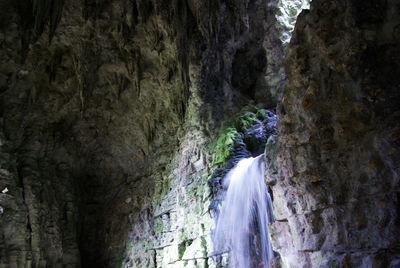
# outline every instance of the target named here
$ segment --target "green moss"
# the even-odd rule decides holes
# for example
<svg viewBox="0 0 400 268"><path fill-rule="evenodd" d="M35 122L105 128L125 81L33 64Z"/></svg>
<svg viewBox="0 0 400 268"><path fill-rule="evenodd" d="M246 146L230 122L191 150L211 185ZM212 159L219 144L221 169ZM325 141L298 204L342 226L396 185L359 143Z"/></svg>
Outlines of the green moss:
<svg viewBox="0 0 400 268"><path fill-rule="evenodd" d="M178 254L179 260L181 260L185 252L187 247L186 246L186 242L184 242L178 245Z"/></svg>
<svg viewBox="0 0 400 268"><path fill-rule="evenodd" d="M257 119L262 120L266 119L265 118L266 109L265 111L265 109L258 109L256 113Z"/></svg>
<svg viewBox="0 0 400 268"><path fill-rule="evenodd" d="M161 220L156 220L155 223L155 230L156 234L159 234L163 232L163 224Z"/></svg>
<svg viewBox="0 0 400 268"><path fill-rule="evenodd" d="M241 133L245 132L248 128L257 123L257 114L252 112L245 112L244 114L240 115L238 119L236 120L235 124L237 131L241 132Z"/></svg>
<svg viewBox="0 0 400 268"><path fill-rule="evenodd" d="M201 237L201 245L203 256L207 256L207 243L205 238L203 237Z"/></svg>
<svg viewBox="0 0 400 268"><path fill-rule="evenodd" d="M209 151L214 155L212 165L215 167L224 167L226 160L230 157L234 147L235 146L240 135L243 135L248 128L255 124L260 120L261 121L265 119L265 110L254 107L246 107L246 109L238 115L234 116L237 118L229 120L230 122L227 127L223 128L215 142L211 143Z"/></svg>
<svg viewBox="0 0 400 268"><path fill-rule="evenodd" d="M239 134L235 128L233 127L227 127L227 128L223 130L218 139L215 145L215 153L213 161L213 166L218 166L223 164L230 155L233 147L236 144L237 138Z"/></svg>
<svg viewBox="0 0 400 268"><path fill-rule="evenodd" d="M135 243L134 242L130 240L131 241L127 241L126 244L126 250L127 252L131 251L131 250L133 247Z"/></svg>

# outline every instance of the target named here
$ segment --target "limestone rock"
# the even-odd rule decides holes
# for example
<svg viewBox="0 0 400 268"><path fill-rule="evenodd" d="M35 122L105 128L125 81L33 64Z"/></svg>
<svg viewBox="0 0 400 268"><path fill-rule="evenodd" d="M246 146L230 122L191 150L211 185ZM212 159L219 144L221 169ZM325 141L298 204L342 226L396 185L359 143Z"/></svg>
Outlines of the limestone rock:
<svg viewBox="0 0 400 268"><path fill-rule="evenodd" d="M210 207L221 183L219 179L209 188L209 175L224 171L214 167L210 145L218 136L219 130L245 107L256 106L273 110L278 102L277 114L279 129L275 143L265 135L257 136L258 128L276 129L275 121L271 125L257 124L243 132L243 140L236 149L240 156L262 153L264 145L268 144L268 159L273 160L267 181L272 188L277 220L271 227L275 247L284 265L291 267L363 267L397 267L399 260L398 230L399 102L399 7L395 0L379 1L313 1L310 10L301 12L289 45L282 44L281 34L291 32L279 25L279 8L294 2L298 14L301 0L248 0L211 1L189 0L163 1L150 0L54 1L0 0L0 192L0 267L47 267L215 267L228 264L228 254L213 256L211 232L214 223Z"/></svg>
<svg viewBox="0 0 400 268"><path fill-rule="evenodd" d="M288 80L278 108L279 128L279 146L277 159L280 177L272 188L275 208L279 222L274 223L274 248L280 253L284 267L381 267L388 266L399 257L399 242L396 238L399 234L398 192L399 188L398 173L394 167L398 165L399 145L397 141L399 117L399 52L400 44L395 35L396 27L399 23L399 8L395 1L315 1L311 2L311 9L300 14L291 42L287 49L285 67Z"/></svg>

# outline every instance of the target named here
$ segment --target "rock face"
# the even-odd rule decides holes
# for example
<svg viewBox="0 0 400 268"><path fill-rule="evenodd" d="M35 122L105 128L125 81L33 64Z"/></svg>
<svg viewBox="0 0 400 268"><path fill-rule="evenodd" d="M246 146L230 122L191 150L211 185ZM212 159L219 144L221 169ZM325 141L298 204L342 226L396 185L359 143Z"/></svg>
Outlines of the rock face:
<svg viewBox="0 0 400 268"><path fill-rule="evenodd" d="M215 170L215 153L210 146L220 133L245 106L257 104L259 108L274 108L278 100L278 148L268 141L269 157L274 163L268 182L272 187L277 220L272 226L274 247L286 267L390 267L398 264L399 132L399 5L394 1L313 1L310 11L301 13L290 44L285 48L281 38L289 30L278 23L284 14L295 16L304 1L248 0L204 1L196 0L114 0L56 1L0 0L0 267L150 267L214 267L226 261L226 256L213 256L210 234L214 221L209 212L212 201L209 177ZM244 131L244 142L251 153L262 152L266 137L254 138L254 125ZM297 6L287 14L278 8L287 6ZM282 65L286 48L286 64Z"/></svg>
<svg viewBox="0 0 400 268"><path fill-rule="evenodd" d="M204 246L212 222L207 213L208 207L207 180L211 158L206 145L214 137L222 121L259 96L269 96L263 84L266 61L263 43L266 27L264 19L268 9L265 1L230 1L226 2L182 1L15 1L1 0L0 65L1 189L8 188L8 193L0 193L0 204L2 208L0 262L4 266L60 267L113 267L122 265L139 267L171 265L177 261L191 265L207 262ZM264 98L256 102L272 105L271 99ZM171 237L176 240L170 247ZM255 68L247 68L254 63Z"/></svg>
<svg viewBox="0 0 400 268"><path fill-rule="evenodd" d="M278 106L279 130L279 148L278 163L280 175L273 189L275 209L277 220L272 226L275 250L279 252L285 267L397 267L399 262L399 183L399 118L400 96L399 92L400 72L399 64L400 48L399 38L400 16L400 7L397 1L312 1L310 12L303 12L298 19L293 37L287 51L285 65L288 80L283 97Z"/></svg>
<svg viewBox="0 0 400 268"><path fill-rule="evenodd" d="M143 203L151 204L156 173L165 166L176 146L188 99L187 72L186 55L178 55L176 34L167 22L161 23L168 14L150 17L146 12L160 13L155 6L148 6L144 3L117 1L98 3L94 1L70 1L63 6L61 19L49 45L50 26L41 30L46 33L39 35L40 22L47 19L46 7L38 5L37 9L19 10L20 6L7 5L9 16L5 22L1 38L1 119L2 139L1 186L9 189L8 193L0 194L2 208L1 263L5 265L31 265L35 267L81 266L86 267L105 267L120 264L131 222L130 215L141 215ZM147 157L156 152L163 156L152 160ZM33 13L34 17L24 17L24 12ZM14 4L26 4L23 0Z"/></svg>
<svg viewBox="0 0 400 268"><path fill-rule="evenodd" d="M45 33L40 36L40 21L46 20L47 8L39 5L27 11L8 5L10 17L6 23L2 37L1 63L2 83L2 128L5 140L2 150L11 158L1 167L9 172L2 184L9 189L4 199L3 234L4 244L1 261L9 265L30 263L35 267L41 266L55 267L61 265L90 267L113 266L121 262L126 235L130 227L129 215L142 207L142 203L151 201L153 179L138 190L138 185L165 164L178 139L177 132L182 120L188 99L186 82L187 70L181 67L187 60L184 55L177 56L176 34L169 28L155 27L161 17L147 18L150 7L124 1L102 2L86 1L70 1L63 6L62 15L50 44L47 36L51 34L51 25L44 28ZM152 161L147 157L156 151L165 157ZM23 16L33 11L33 18ZM11 239L7 238L14 233L18 233Z"/></svg>

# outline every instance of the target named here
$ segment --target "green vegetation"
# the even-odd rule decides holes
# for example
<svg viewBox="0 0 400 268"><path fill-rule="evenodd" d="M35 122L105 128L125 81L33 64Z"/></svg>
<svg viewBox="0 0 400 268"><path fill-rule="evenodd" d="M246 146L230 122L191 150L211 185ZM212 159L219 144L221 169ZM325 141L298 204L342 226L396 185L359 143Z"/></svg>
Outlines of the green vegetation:
<svg viewBox="0 0 400 268"><path fill-rule="evenodd" d="M126 243L126 251L129 251L127 252L131 251L131 250L135 244L134 241L130 240L129 239Z"/></svg>
<svg viewBox="0 0 400 268"><path fill-rule="evenodd" d="M163 232L163 224L161 220L157 220L156 222L155 220L155 230L156 234L159 234Z"/></svg>
<svg viewBox="0 0 400 268"><path fill-rule="evenodd" d="M261 120L261 121L265 119L265 110L263 109L258 109L254 111L247 111L240 115L234 124L235 124L235 128L240 132L245 132L247 128L248 128L257 123L257 120Z"/></svg>
<svg viewBox="0 0 400 268"><path fill-rule="evenodd" d="M180 261L184 255L184 254L186 250L190 245L192 241L190 240L188 240L183 242L178 245L178 256Z"/></svg>
<svg viewBox="0 0 400 268"><path fill-rule="evenodd" d="M265 110L254 107L247 107L244 112L240 113L235 120L227 120L232 122L227 126L221 130L218 138L215 142L210 145L209 151L214 155L212 165L214 167L224 167L226 161L231 155L240 135L243 135L246 130L253 125L257 123L258 120L265 120Z"/></svg>
<svg viewBox="0 0 400 268"><path fill-rule="evenodd" d="M236 143L239 134L235 128L233 127L227 127L227 128L223 130L218 139L215 146L213 151L215 150L214 158L212 164L214 166L223 166L227 158L230 156L232 149Z"/></svg>

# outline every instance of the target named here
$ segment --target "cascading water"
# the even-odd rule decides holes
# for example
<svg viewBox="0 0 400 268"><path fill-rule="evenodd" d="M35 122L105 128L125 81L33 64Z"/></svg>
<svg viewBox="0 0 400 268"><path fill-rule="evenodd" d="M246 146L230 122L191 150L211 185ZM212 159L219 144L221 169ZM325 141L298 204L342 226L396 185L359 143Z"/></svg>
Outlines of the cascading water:
<svg viewBox="0 0 400 268"><path fill-rule="evenodd" d="M242 268L259 267L268 268L273 253L268 234L268 225L271 218L272 220L272 202L266 185L264 181L265 167L263 160L263 154L255 158L249 158L241 160L226 176L223 183L228 189L218 218L214 236L214 245L216 253L230 251L231 255L231 266L238 268Z"/></svg>

